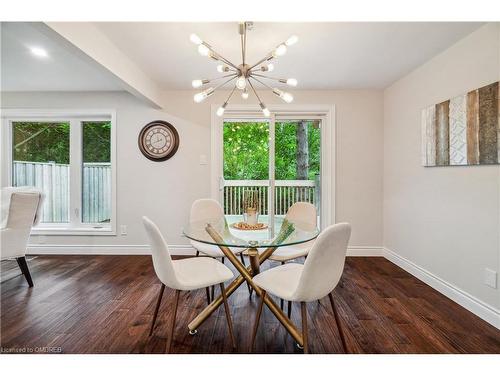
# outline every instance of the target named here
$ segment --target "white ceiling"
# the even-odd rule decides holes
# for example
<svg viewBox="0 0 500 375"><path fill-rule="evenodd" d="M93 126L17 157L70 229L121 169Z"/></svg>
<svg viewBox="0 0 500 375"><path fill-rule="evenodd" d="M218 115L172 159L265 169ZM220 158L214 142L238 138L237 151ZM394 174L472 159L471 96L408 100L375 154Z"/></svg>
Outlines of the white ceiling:
<svg viewBox="0 0 500 375"><path fill-rule="evenodd" d="M256 61L289 36L295 34L299 36L299 42L290 48L285 56L276 59L274 76L298 78L300 89L384 88L479 27L481 23L255 23L254 29L248 32L248 60ZM197 78L211 78L218 75L215 69L216 62L198 54L195 45L189 41L189 35L194 32L211 44L222 55L239 64L241 59L237 23L161 23L107 22L94 24L146 74L163 89L191 89L190 81ZM41 23L7 23L3 22L1 37L1 89L5 91L60 91L123 90L124 86L116 77ZM34 46L45 48L50 56L45 59L37 58L30 53L29 48Z"/></svg>
<svg viewBox="0 0 500 375"><path fill-rule="evenodd" d="M299 42L288 49L288 53L275 61L275 76L298 78L300 89L372 88L384 88L479 27L481 23L254 23L254 30L248 32L248 60L257 61L278 44L293 34L299 35ZM241 63L240 41L236 23L94 23L116 45L164 89L189 89L191 80L199 78L210 78L216 76L216 62L198 54L196 47L188 38L193 31L209 43L221 54L233 62Z"/></svg>
<svg viewBox="0 0 500 375"><path fill-rule="evenodd" d="M1 58L0 62L1 78L1 91L78 91L123 90L124 86L120 81L102 67L65 41L41 23L1 22ZM48 58L40 58L33 55L29 50L33 47L44 48L48 54Z"/></svg>

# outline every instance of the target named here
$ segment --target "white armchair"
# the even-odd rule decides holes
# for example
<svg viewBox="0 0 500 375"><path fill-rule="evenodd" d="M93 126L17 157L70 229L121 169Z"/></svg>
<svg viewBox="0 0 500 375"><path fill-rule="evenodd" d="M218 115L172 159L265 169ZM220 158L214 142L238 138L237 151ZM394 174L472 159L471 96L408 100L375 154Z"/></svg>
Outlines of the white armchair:
<svg viewBox="0 0 500 375"><path fill-rule="evenodd" d="M24 188L8 187L1 190L1 220L0 239L1 247L0 258L3 260L9 258L15 258L30 287L34 286L32 280L25 256L26 250L32 227L40 218L39 212L41 205L42 197L42 193L30 188Z"/></svg>

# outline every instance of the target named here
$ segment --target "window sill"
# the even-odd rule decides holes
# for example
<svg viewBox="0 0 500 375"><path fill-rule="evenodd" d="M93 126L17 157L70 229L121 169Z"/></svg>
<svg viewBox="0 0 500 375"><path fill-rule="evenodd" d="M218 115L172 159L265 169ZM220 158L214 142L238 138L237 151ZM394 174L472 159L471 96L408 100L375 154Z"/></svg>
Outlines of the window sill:
<svg viewBox="0 0 500 375"><path fill-rule="evenodd" d="M40 228L33 228L30 235L43 235L66 236L116 236L116 230L110 227L94 228L91 227L87 228L63 228L59 227L55 228L45 227Z"/></svg>

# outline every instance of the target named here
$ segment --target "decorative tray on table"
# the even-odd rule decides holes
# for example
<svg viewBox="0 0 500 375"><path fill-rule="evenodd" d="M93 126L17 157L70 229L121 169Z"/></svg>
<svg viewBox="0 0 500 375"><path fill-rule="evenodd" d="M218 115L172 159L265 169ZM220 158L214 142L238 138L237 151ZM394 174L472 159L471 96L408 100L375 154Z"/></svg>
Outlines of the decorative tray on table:
<svg viewBox="0 0 500 375"><path fill-rule="evenodd" d="M268 227L266 224L262 223L250 224L243 222L232 223L231 226L232 228L240 230L260 230L267 229Z"/></svg>

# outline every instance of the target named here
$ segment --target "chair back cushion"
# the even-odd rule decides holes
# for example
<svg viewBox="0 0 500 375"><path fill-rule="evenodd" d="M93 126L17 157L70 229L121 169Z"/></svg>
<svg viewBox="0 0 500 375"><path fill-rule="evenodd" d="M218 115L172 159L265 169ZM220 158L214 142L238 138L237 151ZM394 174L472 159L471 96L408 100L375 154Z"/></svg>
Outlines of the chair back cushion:
<svg viewBox="0 0 500 375"><path fill-rule="evenodd" d="M43 202L44 195L41 191L36 188L28 186L24 186L20 187L5 187L1 189L0 196L0 227L2 228L6 227L9 214L11 199L13 193L34 193L39 195L38 205L36 210L34 220L32 224L37 225L41 218L41 209Z"/></svg>
<svg viewBox="0 0 500 375"><path fill-rule="evenodd" d="M299 281L297 288L294 294L294 300L307 302L317 300L324 297L334 289L339 281L343 271L348 243L350 237L351 229L350 224L346 223L340 223L328 227L318 236L306 259Z"/></svg>
<svg viewBox="0 0 500 375"><path fill-rule="evenodd" d="M317 226L317 213L316 208L313 204L306 202L295 202L288 210L285 218L290 222L294 223L298 223L303 226L306 225L306 228L300 228L306 230L314 230Z"/></svg>
<svg viewBox="0 0 500 375"><path fill-rule="evenodd" d="M220 218L224 218L224 212L220 204L216 200L210 199L199 199L192 203L190 214L190 222L202 221L206 219Z"/></svg>
<svg viewBox="0 0 500 375"><path fill-rule="evenodd" d="M39 204L40 200L40 193L36 192L20 192L11 192L8 201L8 209L7 216L1 230L1 259L12 257L21 257L25 255L26 249ZM2 199L5 205L7 201Z"/></svg>
<svg viewBox="0 0 500 375"><path fill-rule="evenodd" d="M170 288L177 289L178 284L168 246L157 225L148 218L144 216L143 218L143 222L151 247L154 269L161 282Z"/></svg>

